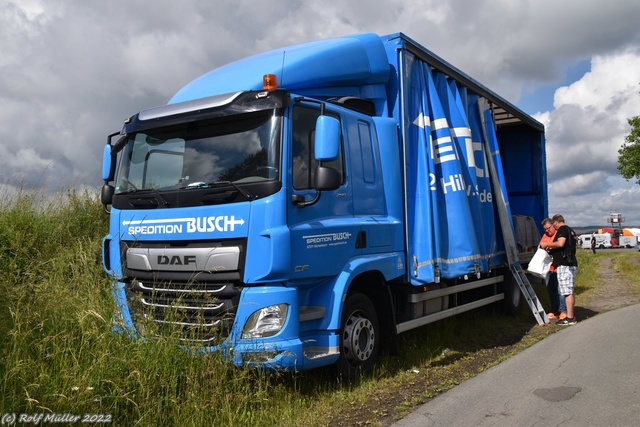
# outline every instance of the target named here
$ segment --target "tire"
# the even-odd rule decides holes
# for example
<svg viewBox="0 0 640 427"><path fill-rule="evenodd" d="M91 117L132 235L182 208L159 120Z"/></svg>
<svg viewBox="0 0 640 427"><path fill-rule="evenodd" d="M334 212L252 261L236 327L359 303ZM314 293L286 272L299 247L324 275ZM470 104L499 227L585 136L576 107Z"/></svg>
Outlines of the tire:
<svg viewBox="0 0 640 427"><path fill-rule="evenodd" d="M505 281L506 289L504 303L505 312L515 317L520 316L523 302L523 297L517 282L515 278L511 272L507 272Z"/></svg>
<svg viewBox="0 0 640 427"><path fill-rule="evenodd" d="M355 293L348 296L343 308L341 319L340 338L340 355L336 365L337 374L346 380L353 380L370 373L379 355L380 343L380 329L377 315L374 305L368 297L360 293Z"/></svg>

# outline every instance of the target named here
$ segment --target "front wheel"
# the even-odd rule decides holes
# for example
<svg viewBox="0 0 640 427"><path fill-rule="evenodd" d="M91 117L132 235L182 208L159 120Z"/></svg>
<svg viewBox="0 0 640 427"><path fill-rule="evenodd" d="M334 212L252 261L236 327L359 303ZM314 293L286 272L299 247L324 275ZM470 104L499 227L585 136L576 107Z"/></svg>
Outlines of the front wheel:
<svg viewBox="0 0 640 427"><path fill-rule="evenodd" d="M340 335L340 355L336 365L337 371L343 378L351 380L369 373L378 357L380 345L380 330L376 311L374 305L368 297L360 293L356 293L347 297L342 313Z"/></svg>

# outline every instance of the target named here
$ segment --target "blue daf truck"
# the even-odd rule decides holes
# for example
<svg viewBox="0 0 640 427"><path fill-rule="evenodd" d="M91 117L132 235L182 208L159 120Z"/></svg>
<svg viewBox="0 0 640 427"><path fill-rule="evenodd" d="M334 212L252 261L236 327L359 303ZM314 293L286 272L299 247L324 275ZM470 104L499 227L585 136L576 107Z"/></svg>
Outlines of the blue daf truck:
<svg viewBox="0 0 640 427"><path fill-rule="evenodd" d="M125 120L122 130L109 136L104 152L102 202L110 216L110 227L102 247L104 269L113 280L112 291L117 307L116 328L145 338L169 329L178 332L184 345L220 352L234 364L293 371L333 364L341 375L352 377L369 371L382 349L395 350L399 333L481 306L499 303L517 313L524 298L518 277L538 241L537 224L548 215L544 134L543 125L402 33L387 35L361 34L294 45L252 56L217 68L182 87L166 105L142 111Z"/></svg>

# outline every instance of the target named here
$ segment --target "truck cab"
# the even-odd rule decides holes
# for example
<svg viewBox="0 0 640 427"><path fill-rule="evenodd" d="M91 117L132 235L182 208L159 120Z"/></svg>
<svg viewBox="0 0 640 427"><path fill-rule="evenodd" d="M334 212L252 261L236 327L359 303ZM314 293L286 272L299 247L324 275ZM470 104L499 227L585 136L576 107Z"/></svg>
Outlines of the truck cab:
<svg viewBox="0 0 640 427"><path fill-rule="evenodd" d="M384 268L388 279L402 275L404 262L401 219L388 215L382 169L386 161L396 161L391 170L400 170L397 140L386 149L387 158L383 163L377 138L376 119L342 101L319 103L280 89L264 91L244 91L145 110L127 120L118 140L107 144L104 172L108 181L114 180L113 188L107 184L105 204L111 204L111 234L104 239L105 268L118 282L113 291L121 309L123 326L146 335L146 328L163 329L172 310L178 310L184 342L195 342L216 349L234 336L235 348L245 364L247 351L241 352L243 340L253 349L251 342L278 334L279 344L268 354L311 364L315 358L339 355L337 340L327 335L305 350L307 357L303 358L302 342L310 331L339 329L340 312L331 312L332 304L320 303L341 296L341 291L316 279L320 277L337 277L352 259L384 253L383 258L393 257L393 266ZM394 135L397 128L389 120L380 124ZM262 343L259 348L261 355L268 344ZM277 364L277 357L270 357L270 363Z"/></svg>

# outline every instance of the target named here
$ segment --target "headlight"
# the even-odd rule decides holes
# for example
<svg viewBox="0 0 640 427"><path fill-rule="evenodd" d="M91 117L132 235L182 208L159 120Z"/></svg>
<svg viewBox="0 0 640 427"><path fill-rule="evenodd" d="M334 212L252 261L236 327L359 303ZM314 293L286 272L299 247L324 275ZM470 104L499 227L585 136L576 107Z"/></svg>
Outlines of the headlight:
<svg viewBox="0 0 640 427"><path fill-rule="evenodd" d="M283 327L287 317L288 309L288 304L279 304L260 309L252 314L247 321L243 329L242 338L259 338L272 336L278 333Z"/></svg>

